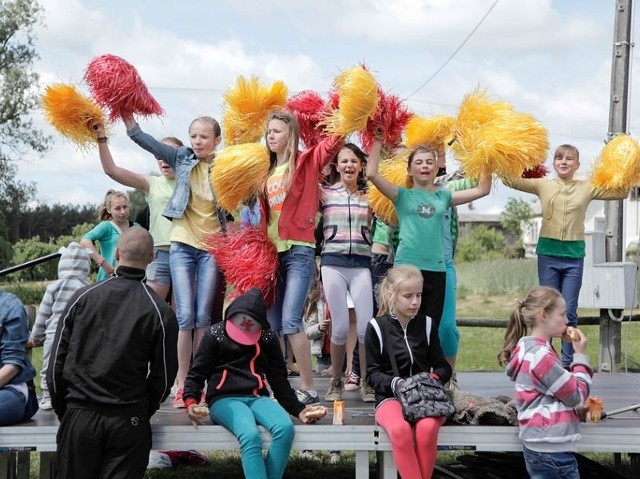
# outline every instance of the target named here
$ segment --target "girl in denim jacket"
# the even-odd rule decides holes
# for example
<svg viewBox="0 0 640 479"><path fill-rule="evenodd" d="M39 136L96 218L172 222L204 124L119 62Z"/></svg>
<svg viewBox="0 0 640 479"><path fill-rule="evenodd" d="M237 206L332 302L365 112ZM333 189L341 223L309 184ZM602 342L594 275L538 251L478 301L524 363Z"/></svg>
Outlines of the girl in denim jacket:
<svg viewBox="0 0 640 479"><path fill-rule="evenodd" d="M173 403L176 408L184 408L182 396L184 383L192 357L211 321L213 305L219 279L217 266L214 257L209 254L202 240L206 234L218 231L224 226L225 216L217 207L209 176L214 157L214 151L221 139L221 130L217 121L210 117L200 117L193 120L189 128L190 147L185 146L177 148L163 143L142 131L132 116L123 118L129 137L140 146L171 166L175 173L175 190L163 213L172 223L169 239L171 244L169 258L179 326L178 345L178 356L179 368L176 380L177 388Z"/></svg>

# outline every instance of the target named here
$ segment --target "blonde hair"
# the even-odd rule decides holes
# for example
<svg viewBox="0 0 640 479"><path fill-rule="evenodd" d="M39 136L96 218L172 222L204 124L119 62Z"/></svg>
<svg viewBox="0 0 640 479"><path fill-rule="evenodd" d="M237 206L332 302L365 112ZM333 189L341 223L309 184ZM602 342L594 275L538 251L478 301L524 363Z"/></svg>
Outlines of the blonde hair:
<svg viewBox="0 0 640 479"><path fill-rule="evenodd" d="M564 144L559 146L555 150L553 158L555 159L557 156L561 156L564 154L568 152L572 152L575 156L577 161L579 162L579 152L578 148L573 145L568 144Z"/></svg>
<svg viewBox="0 0 640 479"><path fill-rule="evenodd" d="M285 190L289 190L293 173L296 165L298 154L300 131L299 125L296 116L284 111L274 111L269 114L267 124L272 120L280 120L288 126L288 134L287 144L285 149L284 156L287 166L283 176L283 183ZM270 176L277 164L277 156L275 152L270 151L270 165L269 174ZM265 139L268 136L265 132Z"/></svg>
<svg viewBox="0 0 640 479"><path fill-rule="evenodd" d="M419 269L414 266L406 264L402 264L392 267L387 273L380 286L380 302L378 314L380 316L394 312L395 306L395 297L398 287L405 281L414 279L423 282L423 276Z"/></svg>
<svg viewBox="0 0 640 479"><path fill-rule="evenodd" d="M516 346L519 339L527 334L530 329L534 326L540 312L549 313L555 309L559 300L562 299L561 293L554 288L545 286L538 286L531 289L524 301L516 300L513 311L510 315L504 337L504 343L502 351L498 355L498 361L501 366L505 366L508 362L512 353Z"/></svg>
<svg viewBox="0 0 640 479"><path fill-rule="evenodd" d="M123 198L129 203L128 197L125 193L115 190L111 189L106 192L105 198L102 205L98 208L98 221L107 221L112 219L112 215L107 210L111 208L112 202L115 198Z"/></svg>
<svg viewBox="0 0 640 479"><path fill-rule="evenodd" d="M315 271L315 276L313 284L308 294L304 310L304 321L308 320L311 315L317 312L318 308L318 301L320 301L323 296L323 287L319 270L316 262ZM318 322L322 321L326 318L318 318Z"/></svg>

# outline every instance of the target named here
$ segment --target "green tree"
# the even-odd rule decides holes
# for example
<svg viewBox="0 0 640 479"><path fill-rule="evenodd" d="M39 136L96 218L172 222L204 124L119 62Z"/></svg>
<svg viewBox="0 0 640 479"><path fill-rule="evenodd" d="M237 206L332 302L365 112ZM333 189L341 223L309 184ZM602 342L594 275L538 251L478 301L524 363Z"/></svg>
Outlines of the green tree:
<svg viewBox="0 0 640 479"><path fill-rule="evenodd" d="M31 261L58 251L59 247L55 244L42 242L38 236L34 236L33 238L25 240L21 240L14 245L13 250L13 264L16 265ZM55 259L35 266L12 273L19 279L31 281L50 280L55 279L57 275L57 266L58 262Z"/></svg>
<svg viewBox="0 0 640 479"><path fill-rule="evenodd" d="M507 233L512 234L515 240L522 238L523 226L527 226L531 224L533 212L529 203L524 199L510 197L506 205L505 210L501 215L501 225Z"/></svg>
<svg viewBox="0 0 640 479"><path fill-rule="evenodd" d="M30 115L39 105L38 87L39 75L32 71L33 62L38 58L34 45L34 26L42 22L42 10L36 0L0 0L0 209L3 213L0 223L0 237L8 238L9 242L14 243L20 236L20 227L18 214L35 195L36 189L34 184L27 184L17 180L17 168L14 162L29 153L43 154L49 147L51 139L35 128ZM1 262L7 259L0 258Z"/></svg>
<svg viewBox="0 0 640 479"><path fill-rule="evenodd" d="M456 259L460 262L471 262L475 261L502 258L504 253L506 242L504 236L501 232L483 225L478 225L473 228L470 235L459 239L456 251Z"/></svg>

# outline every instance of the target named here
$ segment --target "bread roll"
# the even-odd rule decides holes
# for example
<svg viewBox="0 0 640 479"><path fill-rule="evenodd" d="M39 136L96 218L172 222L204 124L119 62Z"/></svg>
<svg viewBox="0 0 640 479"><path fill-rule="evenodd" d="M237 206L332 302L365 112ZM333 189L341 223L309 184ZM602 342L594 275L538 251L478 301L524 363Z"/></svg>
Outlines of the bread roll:
<svg viewBox="0 0 640 479"><path fill-rule="evenodd" d="M569 326L566 331L566 335L570 337L572 341L580 341L581 337L580 333L577 328L576 328Z"/></svg>
<svg viewBox="0 0 640 479"><path fill-rule="evenodd" d="M320 419L326 415L327 414L327 410L324 406L320 405L315 405L317 406L310 406L310 407L305 413L305 417L309 419Z"/></svg>

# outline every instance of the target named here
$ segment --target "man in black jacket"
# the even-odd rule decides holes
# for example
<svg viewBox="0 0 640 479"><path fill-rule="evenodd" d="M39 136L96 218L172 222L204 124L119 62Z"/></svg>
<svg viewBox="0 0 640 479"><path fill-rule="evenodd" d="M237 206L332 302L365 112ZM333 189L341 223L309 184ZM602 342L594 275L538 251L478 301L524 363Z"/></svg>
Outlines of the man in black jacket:
<svg viewBox="0 0 640 479"><path fill-rule="evenodd" d="M150 418L168 395L177 371L177 320L171 308L145 284L145 268L153 258L153 241L150 234L142 228L129 228L120 237L116 252L117 266L114 276L79 290L73 295L59 322L51 354L47 377L53 407L61 423L57 437L58 457L55 476L60 479L86 479L102 477L129 479L143 477L147 465L151 442Z"/></svg>

